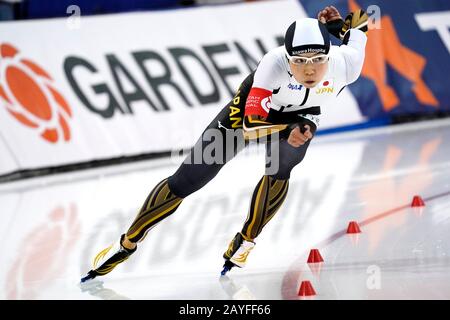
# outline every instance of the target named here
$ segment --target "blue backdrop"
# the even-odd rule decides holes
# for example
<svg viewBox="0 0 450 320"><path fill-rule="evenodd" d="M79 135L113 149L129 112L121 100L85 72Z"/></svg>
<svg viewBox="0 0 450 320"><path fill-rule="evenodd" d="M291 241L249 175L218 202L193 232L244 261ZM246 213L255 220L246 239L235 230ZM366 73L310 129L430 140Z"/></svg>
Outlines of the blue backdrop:
<svg viewBox="0 0 450 320"><path fill-rule="evenodd" d="M440 0L415 1L407 0L388 1L376 0L330 0L326 2L313 0L301 0L302 4L310 17L317 17L317 12L327 5L333 5L338 9L343 17L357 7L366 10L369 5L376 5L380 8L381 18L381 29L370 29L366 53L366 59L361 78L349 87L359 103L362 113L371 119L388 119L398 116L412 115L449 114L450 110L450 92L449 88L450 72L450 55L446 46L436 30L422 31L414 15L425 13L445 13L450 14L450 0ZM447 32L450 25L450 17L447 21Z"/></svg>

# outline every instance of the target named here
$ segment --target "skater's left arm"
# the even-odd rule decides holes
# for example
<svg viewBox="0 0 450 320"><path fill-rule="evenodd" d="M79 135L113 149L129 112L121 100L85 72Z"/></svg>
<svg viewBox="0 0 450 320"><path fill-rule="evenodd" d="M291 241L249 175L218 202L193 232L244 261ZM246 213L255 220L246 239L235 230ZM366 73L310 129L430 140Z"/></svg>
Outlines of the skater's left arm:
<svg viewBox="0 0 450 320"><path fill-rule="evenodd" d="M346 84L349 84L357 80L361 72L364 63L365 55L365 49L367 38L365 34L359 30L355 29L351 29L346 32L343 43L339 48L340 53L343 58L345 65Z"/></svg>
<svg viewBox="0 0 450 320"><path fill-rule="evenodd" d="M365 56L365 48L367 40L368 24L368 16L364 11L360 9L348 14L345 20L342 18L338 10L332 6L328 6L319 12L317 17L319 21L325 24L330 34L343 41L342 44L338 49L344 65L347 85L353 82L360 76Z"/></svg>

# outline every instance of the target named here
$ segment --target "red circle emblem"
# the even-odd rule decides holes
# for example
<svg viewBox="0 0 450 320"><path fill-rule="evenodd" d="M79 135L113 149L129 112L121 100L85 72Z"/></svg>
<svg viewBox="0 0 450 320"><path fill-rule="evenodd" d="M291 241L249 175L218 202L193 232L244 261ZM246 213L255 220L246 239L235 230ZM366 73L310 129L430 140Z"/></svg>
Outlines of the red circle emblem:
<svg viewBox="0 0 450 320"><path fill-rule="evenodd" d="M329 81L325 81L323 84L323 86L328 86L329 85Z"/></svg>

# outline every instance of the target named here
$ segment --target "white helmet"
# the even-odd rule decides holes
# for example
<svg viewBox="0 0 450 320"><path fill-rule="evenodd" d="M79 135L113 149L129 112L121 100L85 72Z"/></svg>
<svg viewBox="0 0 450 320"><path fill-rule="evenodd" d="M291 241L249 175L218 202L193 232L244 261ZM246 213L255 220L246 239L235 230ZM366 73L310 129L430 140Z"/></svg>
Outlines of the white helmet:
<svg viewBox="0 0 450 320"><path fill-rule="evenodd" d="M305 53L319 53L328 54L330 47L330 40L329 33L325 25L316 19L310 18L303 18L295 21L290 25L286 32L285 37L284 44L286 52L289 56L293 56Z"/></svg>

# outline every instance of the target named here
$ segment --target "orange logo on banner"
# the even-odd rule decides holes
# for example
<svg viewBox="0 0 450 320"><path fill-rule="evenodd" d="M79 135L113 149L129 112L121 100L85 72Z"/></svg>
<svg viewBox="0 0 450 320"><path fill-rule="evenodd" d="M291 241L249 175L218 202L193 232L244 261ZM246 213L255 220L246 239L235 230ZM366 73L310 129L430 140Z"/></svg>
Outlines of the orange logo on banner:
<svg viewBox="0 0 450 320"><path fill-rule="evenodd" d="M70 130L68 122L72 115L71 109L63 97L53 86L53 81L46 71L33 62L28 59L21 57L18 50L9 44L0 44L0 99L6 103L6 108L11 115L22 124L26 126L34 129L46 140L52 143L55 143L61 140L69 141L71 138Z"/></svg>
<svg viewBox="0 0 450 320"><path fill-rule="evenodd" d="M426 59L421 55L402 45L399 39L393 23L389 16L383 16L381 19L381 29L369 29L368 34L368 41L366 47L366 59L362 71L362 75L372 80L377 88L378 94L383 105L384 110L389 111L399 105L399 99L394 89L386 83L386 64L389 64L394 70L413 83L412 90L420 103L436 107L440 104L422 78L422 73L426 63ZM351 12L362 8L354 0L349 0L349 8Z"/></svg>

